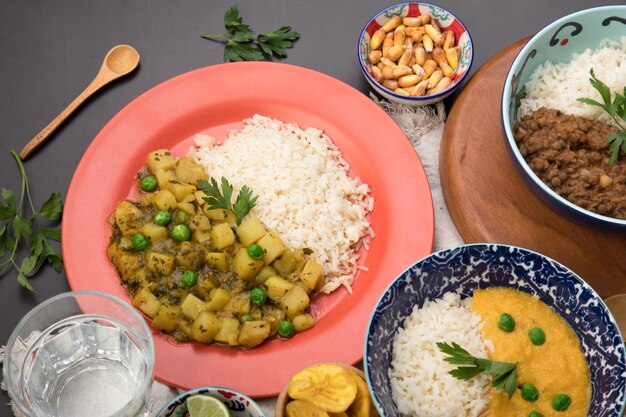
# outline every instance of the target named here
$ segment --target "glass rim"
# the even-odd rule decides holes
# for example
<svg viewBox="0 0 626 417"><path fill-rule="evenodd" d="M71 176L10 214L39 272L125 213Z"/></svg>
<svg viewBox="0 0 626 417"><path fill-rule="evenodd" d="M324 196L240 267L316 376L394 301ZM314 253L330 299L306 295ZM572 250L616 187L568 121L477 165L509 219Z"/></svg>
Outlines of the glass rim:
<svg viewBox="0 0 626 417"><path fill-rule="evenodd" d="M138 322L141 329L146 334L147 347L151 356L147 362L147 370L146 375L141 381L138 392L142 395L146 394L152 383L154 374L155 358L154 342L152 332L145 319L132 305L118 297L100 291L92 290L80 290L76 291L70 291L58 294L43 301L30 310L18 323L13 330L7 342L3 367L3 375L6 385L8 394L12 402L17 405L19 409L29 417L39 417L36 415L32 414L32 409L28 404L23 401L21 392L16 391L14 386L17 378L19 384L20 376L14 377L11 372L12 364L12 357L11 352L18 338L20 332L28 321L48 306L60 300L68 298L76 298L82 296L92 296L104 298L117 304L122 307L134 317ZM131 399L125 404L124 408L109 417L119 417L123 416L124 410L128 404L132 403L135 399Z"/></svg>

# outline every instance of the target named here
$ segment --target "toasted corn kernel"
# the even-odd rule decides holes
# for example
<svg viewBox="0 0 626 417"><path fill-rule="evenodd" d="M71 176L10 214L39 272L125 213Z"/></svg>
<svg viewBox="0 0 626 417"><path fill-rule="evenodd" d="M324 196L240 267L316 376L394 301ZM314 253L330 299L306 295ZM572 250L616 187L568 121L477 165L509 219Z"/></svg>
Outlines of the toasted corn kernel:
<svg viewBox="0 0 626 417"><path fill-rule="evenodd" d="M394 68L393 67L397 66L395 62L391 61L389 58L383 57L380 59L384 66L390 67Z"/></svg>
<svg viewBox="0 0 626 417"><path fill-rule="evenodd" d="M377 67L376 66L372 66L371 69L371 73L375 80L379 82L383 82L381 81L385 78L384 77L381 70Z"/></svg>
<svg viewBox="0 0 626 417"><path fill-rule="evenodd" d="M434 88L439 82L443 77L443 71L439 69L436 69L431 75L428 80L429 82L428 88Z"/></svg>
<svg viewBox="0 0 626 417"><path fill-rule="evenodd" d="M454 32L449 30L444 32L444 40L443 49L447 49L453 47L455 42L455 36Z"/></svg>
<svg viewBox="0 0 626 417"><path fill-rule="evenodd" d="M393 30L397 27L402 23L402 18L399 16L395 16L390 19L383 25L381 29L385 32L388 32Z"/></svg>
<svg viewBox="0 0 626 417"><path fill-rule="evenodd" d="M432 51L434 47L434 43L432 39L428 34L424 34L422 37L422 41L424 48L426 51L427 52L432 52Z"/></svg>
<svg viewBox="0 0 626 417"><path fill-rule="evenodd" d="M392 69L392 76L388 78L398 79L406 75L413 74L413 72L411 68L407 66L402 66L398 65L398 66Z"/></svg>
<svg viewBox="0 0 626 417"><path fill-rule="evenodd" d="M424 35L426 32L424 26L421 26L417 27L417 32L421 34L422 35Z"/></svg>
<svg viewBox="0 0 626 417"><path fill-rule="evenodd" d="M420 77L420 79L423 79L424 77L425 72L423 68L420 65L416 64L411 67L411 68L414 74Z"/></svg>
<svg viewBox="0 0 626 417"><path fill-rule="evenodd" d="M381 58L382 58L382 51L380 50L372 50L374 51L370 51L368 55L368 59L371 64L375 65L379 63Z"/></svg>
<svg viewBox="0 0 626 417"><path fill-rule="evenodd" d="M405 49L402 55L399 59L398 62L398 66L408 66L413 55L413 51L411 47Z"/></svg>
<svg viewBox="0 0 626 417"><path fill-rule="evenodd" d="M417 84L420 80L420 76L419 78L418 76L413 74L414 75L406 75L398 79L399 86L402 87L410 87Z"/></svg>
<svg viewBox="0 0 626 417"><path fill-rule="evenodd" d="M426 61L426 52L424 48L420 46L419 46L415 48L414 49L415 63L418 65L423 66Z"/></svg>
<svg viewBox="0 0 626 417"><path fill-rule="evenodd" d="M435 45L440 46L444 45L443 44L445 39L441 32L432 25L430 24L426 24L428 25L425 25L426 34L431 38Z"/></svg>
<svg viewBox="0 0 626 417"><path fill-rule="evenodd" d="M443 77L438 83L435 87L430 90L429 89L429 94L437 94L442 92L448 88L452 84L452 80L448 77Z"/></svg>
<svg viewBox="0 0 626 417"><path fill-rule="evenodd" d="M454 77L456 73L454 69L452 69L450 65L449 66L446 62L442 62L440 63L439 64L441 70L442 70L445 77L454 78Z"/></svg>
<svg viewBox="0 0 626 417"><path fill-rule="evenodd" d="M412 40L413 38L414 43L417 43L421 41L423 35L421 33L417 32L412 35Z"/></svg>
<svg viewBox="0 0 626 417"><path fill-rule="evenodd" d="M385 79L382 84L383 84L383 86L393 91L399 87L398 82L397 80Z"/></svg>
<svg viewBox="0 0 626 417"><path fill-rule="evenodd" d="M420 19L421 25L425 25L431 22L431 16L427 14L423 14L425 15L420 15L418 18Z"/></svg>
<svg viewBox="0 0 626 417"><path fill-rule="evenodd" d="M420 96L424 95L427 89L428 84L428 80L424 80L424 81L419 82L410 92L412 96Z"/></svg>
<svg viewBox="0 0 626 417"><path fill-rule="evenodd" d="M410 48L412 49L414 42L412 38L412 37L406 37L405 41L403 46L406 48Z"/></svg>
<svg viewBox="0 0 626 417"><path fill-rule="evenodd" d="M395 67L388 66L384 66L382 70L382 74L384 78L385 79L389 79L394 78L393 75L393 71Z"/></svg>
<svg viewBox="0 0 626 417"><path fill-rule="evenodd" d="M380 62L375 65L382 71L383 67L384 69L384 64L381 62Z"/></svg>
<svg viewBox="0 0 626 417"><path fill-rule="evenodd" d="M458 56L457 49L455 48L447 48L449 49L444 49L445 54L449 65L456 71L456 70L458 66Z"/></svg>
<svg viewBox="0 0 626 417"><path fill-rule="evenodd" d="M441 29L439 24L437 20L433 18L431 18L430 24L439 32L441 32Z"/></svg>
<svg viewBox="0 0 626 417"><path fill-rule="evenodd" d="M382 45L382 56L386 58L389 50L393 45L393 38L385 38Z"/></svg>
<svg viewBox="0 0 626 417"><path fill-rule="evenodd" d="M437 63L433 60L427 60L423 66L422 66L425 72L424 71L424 75L422 78L423 80L427 80L433 73L437 68L438 67Z"/></svg>
<svg viewBox="0 0 626 417"><path fill-rule="evenodd" d="M402 55L404 51L404 48L400 45L394 45L394 46L390 48L387 54L387 58L392 61L396 62Z"/></svg>
<svg viewBox="0 0 626 417"><path fill-rule="evenodd" d="M394 90L395 93L407 96L411 95L410 94L408 91L403 88L398 88Z"/></svg>
<svg viewBox="0 0 626 417"><path fill-rule="evenodd" d="M394 37L393 39L394 45L403 45L406 38L406 35L402 29L397 28L394 32Z"/></svg>
<svg viewBox="0 0 626 417"><path fill-rule="evenodd" d="M415 56L413 52L410 57L410 60L408 64L406 64L410 67L413 67L411 66L415 65Z"/></svg>
<svg viewBox="0 0 626 417"><path fill-rule="evenodd" d="M408 27L414 27L422 25L422 24L419 18L417 17L406 17L404 18L403 19L403 24Z"/></svg>
<svg viewBox="0 0 626 417"><path fill-rule="evenodd" d="M443 62L447 64L447 60L444 52L442 48L438 47L435 47L432 52L432 57L436 62L440 64Z"/></svg>
<svg viewBox="0 0 626 417"><path fill-rule="evenodd" d="M375 50L380 48L385 38L385 32L381 29L379 29L373 34L370 40L370 46L371 50Z"/></svg>
<svg viewBox="0 0 626 417"><path fill-rule="evenodd" d="M406 36L408 37L412 37L413 35L413 34L417 33L417 29L416 27L406 26L404 30Z"/></svg>

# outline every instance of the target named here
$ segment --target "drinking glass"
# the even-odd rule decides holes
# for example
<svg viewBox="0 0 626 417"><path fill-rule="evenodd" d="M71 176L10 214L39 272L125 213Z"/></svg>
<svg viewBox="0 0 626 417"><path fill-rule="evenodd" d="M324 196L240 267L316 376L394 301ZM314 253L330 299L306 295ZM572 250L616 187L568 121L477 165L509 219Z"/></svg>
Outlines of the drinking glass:
<svg viewBox="0 0 626 417"><path fill-rule="evenodd" d="M152 380L154 364L154 348L151 332L143 317L130 305L116 297L95 291L76 291L58 295L43 302L28 313L19 323L9 339L3 371L10 397L27 417L135 417L145 412Z"/></svg>

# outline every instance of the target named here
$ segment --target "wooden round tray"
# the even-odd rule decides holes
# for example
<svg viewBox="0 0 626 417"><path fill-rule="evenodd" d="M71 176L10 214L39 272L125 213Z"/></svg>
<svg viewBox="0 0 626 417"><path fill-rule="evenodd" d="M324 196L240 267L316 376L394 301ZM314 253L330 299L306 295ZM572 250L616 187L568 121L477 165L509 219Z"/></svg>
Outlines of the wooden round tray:
<svg viewBox="0 0 626 417"><path fill-rule="evenodd" d="M539 252L560 262L574 271L591 285L603 298L619 293L626 293L626 233L608 233L567 220L540 201L526 185L517 171L506 147L501 119L500 102L504 81L512 61L528 39L523 39L499 52L481 67L465 87L455 102L445 125L440 154L440 171L444 197L451 216L460 234L466 243L489 242L515 245Z"/></svg>

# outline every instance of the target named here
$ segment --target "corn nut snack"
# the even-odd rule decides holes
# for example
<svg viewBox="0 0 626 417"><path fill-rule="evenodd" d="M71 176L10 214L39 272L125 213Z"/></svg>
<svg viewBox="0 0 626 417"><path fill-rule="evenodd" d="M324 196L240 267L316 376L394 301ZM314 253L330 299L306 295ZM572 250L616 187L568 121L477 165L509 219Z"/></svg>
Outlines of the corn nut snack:
<svg viewBox="0 0 626 417"><path fill-rule="evenodd" d="M395 16L388 20L382 27L372 34L370 41L370 51L368 55L372 76L382 85L398 94L409 96L425 96L437 94L442 92L452 85L459 62L460 49L456 44L455 34L452 30L442 31L436 20L429 15L425 14L414 17L407 17Z"/></svg>

